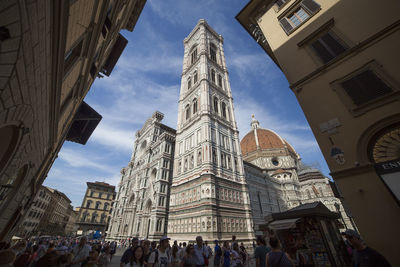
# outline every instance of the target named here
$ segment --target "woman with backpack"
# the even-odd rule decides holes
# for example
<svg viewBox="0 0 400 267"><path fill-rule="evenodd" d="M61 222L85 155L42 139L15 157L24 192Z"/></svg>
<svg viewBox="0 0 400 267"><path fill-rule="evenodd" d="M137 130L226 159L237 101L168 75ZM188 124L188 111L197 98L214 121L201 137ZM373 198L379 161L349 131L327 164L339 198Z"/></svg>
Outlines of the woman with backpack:
<svg viewBox="0 0 400 267"><path fill-rule="evenodd" d="M280 248L279 240L275 237L271 237L269 241L270 245L272 249L266 256L266 267L293 267L295 266L293 262L290 258L288 254L282 251Z"/></svg>

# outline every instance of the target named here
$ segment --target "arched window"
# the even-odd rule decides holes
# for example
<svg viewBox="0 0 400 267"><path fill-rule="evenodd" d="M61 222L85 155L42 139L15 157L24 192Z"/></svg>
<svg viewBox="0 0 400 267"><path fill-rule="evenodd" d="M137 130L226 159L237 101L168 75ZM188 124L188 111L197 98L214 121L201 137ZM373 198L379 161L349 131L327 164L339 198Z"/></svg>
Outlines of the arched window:
<svg viewBox="0 0 400 267"><path fill-rule="evenodd" d="M197 59L197 47L193 49L192 48L191 57L191 64L193 64Z"/></svg>
<svg viewBox="0 0 400 267"><path fill-rule="evenodd" d="M190 168L191 170L194 166L194 156L192 153L190 160Z"/></svg>
<svg viewBox="0 0 400 267"><path fill-rule="evenodd" d="M101 216L100 223L105 223L106 214L103 213Z"/></svg>
<svg viewBox="0 0 400 267"><path fill-rule="evenodd" d="M177 173L180 174L181 173L182 163L180 160L178 163L178 168Z"/></svg>
<svg viewBox="0 0 400 267"><path fill-rule="evenodd" d="M87 215L88 215L86 211L83 213L82 219L80 220L85 221L86 221L87 217Z"/></svg>
<svg viewBox="0 0 400 267"><path fill-rule="evenodd" d="M212 152L213 162L214 163L216 164L217 163L216 150L213 148Z"/></svg>
<svg viewBox="0 0 400 267"><path fill-rule="evenodd" d="M196 84L198 79L198 75L197 71L195 71L193 76L194 78L193 84Z"/></svg>
<svg viewBox="0 0 400 267"><path fill-rule="evenodd" d="M215 71L213 68L211 71L211 79L214 84L215 82L216 77L215 79L215 77L216 73L215 75Z"/></svg>
<svg viewBox="0 0 400 267"><path fill-rule="evenodd" d="M197 99L194 99L193 102L193 114L197 113L198 107L198 103Z"/></svg>
<svg viewBox="0 0 400 267"><path fill-rule="evenodd" d="M99 201L97 201L96 204L95 209L100 209L101 202Z"/></svg>
<svg viewBox="0 0 400 267"><path fill-rule="evenodd" d="M92 217L91 218L91 222L96 222L97 214L98 213L93 213Z"/></svg>
<svg viewBox="0 0 400 267"><path fill-rule="evenodd" d="M214 104L214 112L217 113L218 113L218 98L216 97L214 97L214 102L213 100Z"/></svg>
<svg viewBox="0 0 400 267"><path fill-rule="evenodd" d="M222 87L222 77L219 73L218 76L218 86Z"/></svg>
<svg viewBox="0 0 400 267"><path fill-rule="evenodd" d="M185 115L186 113L185 117L187 121L188 120L190 119L190 108L189 104L187 106L186 104L185 110Z"/></svg>
<svg viewBox="0 0 400 267"><path fill-rule="evenodd" d="M107 210L109 205L109 203L104 203L104 210Z"/></svg>
<svg viewBox="0 0 400 267"><path fill-rule="evenodd" d="M189 90L191 87L191 78L190 76L187 80L187 86Z"/></svg>
<svg viewBox="0 0 400 267"><path fill-rule="evenodd" d="M200 165L202 161L202 154L201 150L198 150L197 161L197 165Z"/></svg>
<svg viewBox="0 0 400 267"><path fill-rule="evenodd" d="M226 104L223 102L222 101L222 105L221 109L223 118L227 119L225 118L227 118L226 113Z"/></svg>
<svg viewBox="0 0 400 267"><path fill-rule="evenodd" d="M216 58L216 53L217 49L215 45L213 44L211 44L210 47L210 56L211 60L216 61L217 61Z"/></svg>
<svg viewBox="0 0 400 267"><path fill-rule="evenodd" d="M225 158L223 153L221 153L221 163L222 167L224 167L225 169L226 165Z"/></svg>
<svg viewBox="0 0 400 267"><path fill-rule="evenodd" d="M92 201L90 200L88 200L86 206L86 208L90 208Z"/></svg>

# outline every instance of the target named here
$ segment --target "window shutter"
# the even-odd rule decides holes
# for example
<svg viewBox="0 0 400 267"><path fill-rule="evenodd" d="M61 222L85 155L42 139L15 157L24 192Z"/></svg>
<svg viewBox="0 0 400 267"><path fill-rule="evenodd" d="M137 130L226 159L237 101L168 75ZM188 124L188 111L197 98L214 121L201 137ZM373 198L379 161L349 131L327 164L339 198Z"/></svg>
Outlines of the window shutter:
<svg viewBox="0 0 400 267"><path fill-rule="evenodd" d="M320 5L315 2L316 1L310 0L303 0L301 4L306 10L312 14L316 13L320 8Z"/></svg>
<svg viewBox="0 0 400 267"><path fill-rule="evenodd" d="M330 49L334 54L334 56L337 56L343 53L346 49L336 38L329 33L328 33L321 37L321 38L323 41Z"/></svg>
<svg viewBox="0 0 400 267"><path fill-rule="evenodd" d="M367 70L346 81L341 84L346 92L352 100L356 105L360 105L390 93L394 91L387 85L377 76L370 70Z"/></svg>
<svg viewBox="0 0 400 267"><path fill-rule="evenodd" d="M312 47L323 62L324 63L326 63L333 59L333 57L326 48L321 42L319 38L318 40L314 41L311 45Z"/></svg>
<svg viewBox="0 0 400 267"><path fill-rule="evenodd" d="M281 19L280 22L281 26L288 35L292 30L293 28L292 26L287 19L287 17L286 19L285 17Z"/></svg>

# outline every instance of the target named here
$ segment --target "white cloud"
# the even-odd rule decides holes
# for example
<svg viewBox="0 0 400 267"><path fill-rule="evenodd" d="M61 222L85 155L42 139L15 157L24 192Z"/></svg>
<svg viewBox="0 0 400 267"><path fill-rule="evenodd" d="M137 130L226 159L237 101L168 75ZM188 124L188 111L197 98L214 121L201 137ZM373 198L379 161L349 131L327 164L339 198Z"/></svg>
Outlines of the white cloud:
<svg viewBox="0 0 400 267"><path fill-rule="evenodd" d="M106 162L99 162L92 159L99 159L99 156L91 155L90 156L86 154L81 151L75 151L71 149L67 148L64 147L60 152L59 154L59 158L70 166L76 168L87 168L98 169L106 172L110 172L111 167L106 164L103 164Z"/></svg>

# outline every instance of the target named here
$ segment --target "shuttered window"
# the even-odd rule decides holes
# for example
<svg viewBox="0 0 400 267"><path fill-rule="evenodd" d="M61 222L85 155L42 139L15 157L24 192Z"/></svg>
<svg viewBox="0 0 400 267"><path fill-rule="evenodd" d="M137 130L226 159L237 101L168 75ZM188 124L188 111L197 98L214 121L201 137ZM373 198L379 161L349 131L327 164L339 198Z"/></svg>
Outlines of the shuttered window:
<svg viewBox="0 0 400 267"><path fill-rule="evenodd" d="M300 4L300 6L293 12L289 13L289 15L280 19L280 22L279 20L281 26L287 34L290 34L294 29L298 27L303 23L310 17L320 10L320 5L315 2L316 1L310 0L303 0ZM281 3L280 1L277 1L276 3L278 6L278 2Z"/></svg>
<svg viewBox="0 0 400 267"><path fill-rule="evenodd" d="M314 50L323 63L327 63L328 62L345 51L346 51L346 48L342 43L333 33L329 32L328 32L316 40L311 44L311 46Z"/></svg>
<svg viewBox="0 0 400 267"><path fill-rule="evenodd" d="M275 3L277 6L279 8L287 2L287 0L278 0L276 1L275 2Z"/></svg>
<svg viewBox="0 0 400 267"><path fill-rule="evenodd" d="M355 105L360 105L393 92L392 88L391 88L386 84L371 70L367 70L341 83L341 85L345 91L352 100Z"/></svg>

